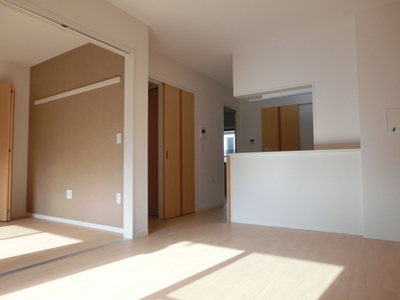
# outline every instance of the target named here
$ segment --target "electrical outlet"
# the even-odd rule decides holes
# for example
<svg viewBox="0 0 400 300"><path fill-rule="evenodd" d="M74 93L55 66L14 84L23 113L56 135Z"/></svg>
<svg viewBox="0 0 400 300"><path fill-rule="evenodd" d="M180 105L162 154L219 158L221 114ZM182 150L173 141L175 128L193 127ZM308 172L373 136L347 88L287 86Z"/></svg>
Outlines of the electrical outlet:
<svg viewBox="0 0 400 300"><path fill-rule="evenodd" d="M116 203L119 204L121 203L121 193L116 193Z"/></svg>
<svg viewBox="0 0 400 300"><path fill-rule="evenodd" d="M66 193L66 198L68 199L72 199L72 190L67 190Z"/></svg>

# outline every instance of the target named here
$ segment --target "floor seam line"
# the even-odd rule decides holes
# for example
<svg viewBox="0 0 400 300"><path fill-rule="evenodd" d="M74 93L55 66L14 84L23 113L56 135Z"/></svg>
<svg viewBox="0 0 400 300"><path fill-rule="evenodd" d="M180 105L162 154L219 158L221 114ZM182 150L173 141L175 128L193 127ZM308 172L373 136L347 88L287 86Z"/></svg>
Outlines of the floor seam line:
<svg viewBox="0 0 400 300"><path fill-rule="evenodd" d="M38 267L44 265L58 261L68 258L72 257L86 253L100 249L117 244L129 240L125 238L116 241L100 245L90 248L75 252L58 257L48 260L34 264L23 267L5 272L4 273L0 273L0 278L20 272Z"/></svg>

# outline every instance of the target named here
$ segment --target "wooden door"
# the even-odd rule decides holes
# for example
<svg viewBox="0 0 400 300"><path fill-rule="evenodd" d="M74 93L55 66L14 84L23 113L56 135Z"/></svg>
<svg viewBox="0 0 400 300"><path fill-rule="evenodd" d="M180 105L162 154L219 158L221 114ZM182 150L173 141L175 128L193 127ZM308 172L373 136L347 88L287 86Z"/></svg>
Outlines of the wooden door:
<svg viewBox="0 0 400 300"><path fill-rule="evenodd" d="M182 215L195 212L195 143L194 134L195 130L194 115L194 94L182 90L181 95L181 124L182 164Z"/></svg>
<svg viewBox="0 0 400 300"><path fill-rule="evenodd" d="M273 107L271 108L265 108L261 110L262 128L262 151L280 151L279 122L279 116L278 107Z"/></svg>
<svg viewBox="0 0 400 300"><path fill-rule="evenodd" d="M286 106L261 109L262 143L262 151L281 151L300 150L299 112L298 105Z"/></svg>
<svg viewBox="0 0 400 300"><path fill-rule="evenodd" d="M13 122L14 100L14 85L11 83L0 83L0 221L10 221L11 215L11 189L12 167L12 156L13 134Z"/></svg>
<svg viewBox="0 0 400 300"><path fill-rule="evenodd" d="M164 219L168 219L181 215L181 155L180 136L181 124L180 101L180 91L178 88L165 84L164 87L163 115L164 125L164 172L163 176L164 180Z"/></svg>
<svg viewBox="0 0 400 300"><path fill-rule="evenodd" d="M300 150L300 145L299 122L299 110L298 105L292 105L280 107L280 124L281 146L281 151L287 151Z"/></svg>
<svg viewBox="0 0 400 300"><path fill-rule="evenodd" d="M194 130L195 126L194 119L194 96L193 94L165 84L164 87L164 118L163 122L164 132L163 136L164 140L164 204L164 219L167 219L195 212L195 139Z"/></svg>

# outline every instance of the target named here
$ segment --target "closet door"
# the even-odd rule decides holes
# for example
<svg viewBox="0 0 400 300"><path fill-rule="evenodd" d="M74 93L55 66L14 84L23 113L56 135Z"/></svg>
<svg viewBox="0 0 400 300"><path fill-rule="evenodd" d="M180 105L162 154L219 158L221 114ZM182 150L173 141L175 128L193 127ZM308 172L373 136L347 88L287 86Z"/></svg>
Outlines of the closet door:
<svg viewBox="0 0 400 300"><path fill-rule="evenodd" d="M12 165L12 153L13 123L14 97L14 85L11 83L0 83L0 221L10 221L11 211L11 187Z"/></svg>
<svg viewBox="0 0 400 300"><path fill-rule="evenodd" d="M262 128L262 152L268 151L278 151L280 150L279 123L279 116L278 107L274 107L270 108L265 108L261 110Z"/></svg>
<svg viewBox="0 0 400 300"><path fill-rule="evenodd" d="M299 112L298 105L286 106L261 109L262 129L261 127L262 135L262 151L266 151L266 147L271 151L281 151L300 150Z"/></svg>
<svg viewBox="0 0 400 300"><path fill-rule="evenodd" d="M164 184L164 219L176 217L181 215L181 149L180 142L181 138L180 133L181 122L180 103L180 89L164 84L164 94L163 109L164 113L163 117L164 123L164 172L163 176Z"/></svg>
<svg viewBox="0 0 400 300"><path fill-rule="evenodd" d="M195 145L194 134L195 130L194 115L194 94L185 91L181 91L181 129L182 169L182 215L196 212L195 211Z"/></svg>
<svg viewBox="0 0 400 300"><path fill-rule="evenodd" d="M300 150L299 117L299 109L298 105L292 105L280 107L281 137L281 151L287 151Z"/></svg>
<svg viewBox="0 0 400 300"><path fill-rule="evenodd" d="M195 139L194 130L195 126L194 119L194 96L193 94L165 84L164 87L164 118L163 122L164 132L164 199L164 219L167 219L195 212Z"/></svg>

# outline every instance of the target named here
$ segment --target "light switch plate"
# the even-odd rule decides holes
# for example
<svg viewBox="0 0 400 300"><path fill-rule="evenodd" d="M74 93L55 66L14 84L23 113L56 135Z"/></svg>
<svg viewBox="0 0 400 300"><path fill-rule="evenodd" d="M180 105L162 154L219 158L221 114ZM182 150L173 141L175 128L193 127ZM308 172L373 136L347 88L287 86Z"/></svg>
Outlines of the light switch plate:
<svg viewBox="0 0 400 300"><path fill-rule="evenodd" d="M391 109L386 109L386 130L392 132L396 132L400 131L400 108L393 108Z"/></svg>
<svg viewBox="0 0 400 300"><path fill-rule="evenodd" d="M122 142L122 133L117 133L116 140L117 144L121 144Z"/></svg>

